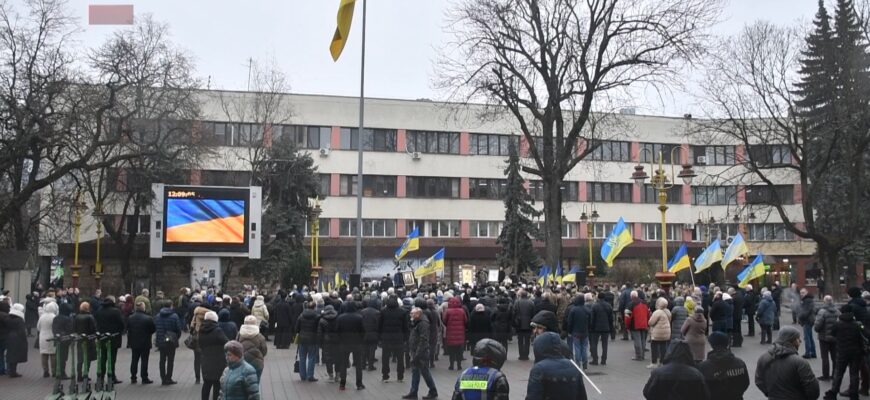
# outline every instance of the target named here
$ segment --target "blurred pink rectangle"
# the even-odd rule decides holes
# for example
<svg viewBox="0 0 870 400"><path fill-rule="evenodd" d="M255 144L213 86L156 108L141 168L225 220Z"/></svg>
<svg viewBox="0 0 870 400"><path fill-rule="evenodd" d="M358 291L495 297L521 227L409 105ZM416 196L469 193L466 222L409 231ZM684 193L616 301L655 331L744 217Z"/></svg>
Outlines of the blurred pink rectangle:
<svg viewBox="0 0 870 400"><path fill-rule="evenodd" d="M131 3L127 5L89 5L89 25L132 25L134 21L134 7Z"/></svg>

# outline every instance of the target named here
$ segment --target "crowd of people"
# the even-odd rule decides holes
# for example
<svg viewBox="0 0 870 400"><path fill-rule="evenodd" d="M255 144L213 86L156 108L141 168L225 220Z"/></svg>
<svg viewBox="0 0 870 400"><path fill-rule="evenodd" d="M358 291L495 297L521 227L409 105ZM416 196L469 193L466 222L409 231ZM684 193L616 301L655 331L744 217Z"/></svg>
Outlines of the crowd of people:
<svg viewBox="0 0 870 400"><path fill-rule="evenodd" d="M329 380L345 390L351 368L356 389L365 389L363 370L381 371L381 380L403 382L408 368L412 379L405 399L417 399L421 378L428 388L423 400L437 398L439 392L430 370L442 356L459 375L453 394L453 399L477 398L468 394L486 392L488 398L507 399L509 385L501 369L515 340L519 362L536 359L529 371L526 399L586 399L584 372L591 366L607 367L608 344L618 337L633 344L635 360L646 363L648 352L651 375L642 392L647 399L741 399L751 383L746 363L730 351L743 345L745 324L748 338L755 336L757 322L761 345L771 345L757 360L754 383L769 399L817 399L821 395L818 380L833 380L825 399L835 399L848 369L850 382L843 395L855 400L869 391L867 336L869 293L853 287L847 304L838 305L827 295L820 304L805 290L783 289L777 283L761 289L677 284L669 293L653 284L587 287L510 283L479 285L440 284L416 288L394 287L391 278L322 294L301 286L264 294L249 289L233 297L214 289L195 291L185 288L172 298L159 291L153 298L147 289L137 295L105 296L98 290L86 298L76 289L54 288L29 294L25 304L11 304L7 297L0 297L0 375L19 377L17 365L28 361L28 346L39 347L44 377L81 377L97 352L92 343L77 349L76 365L68 365L69 345L56 346L53 337L74 334L117 333L110 346L113 360L125 341L131 352L130 382L150 385L149 354L157 347L161 385L172 385L176 350L182 346L193 352L195 382L201 386L201 399L254 399L259 397L259 384L270 348L281 351L296 345L295 371L303 382L317 382L315 370L321 364ZM801 329L779 325L783 301L790 302L794 321ZM823 363L818 379L806 359L817 357L815 336ZM98 369L116 383L122 383L111 364ZM463 367L468 352L473 365Z"/></svg>

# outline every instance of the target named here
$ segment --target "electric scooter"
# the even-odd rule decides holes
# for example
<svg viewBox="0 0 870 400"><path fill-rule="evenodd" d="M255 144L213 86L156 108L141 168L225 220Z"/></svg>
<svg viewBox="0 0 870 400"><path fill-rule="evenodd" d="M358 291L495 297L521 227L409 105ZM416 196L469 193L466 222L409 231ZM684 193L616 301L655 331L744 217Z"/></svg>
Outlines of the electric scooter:
<svg viewBox="0 0 870 400"><path fill-rule="evenodd" d="M106 377L107 373L114 370L114 360L112 357L112 338L118 335L117 333L98 333L96 342L97 348L98 364L97 379L93 395L92 400L114 400L116 395L114 388L114 376ZM106 367L103 369L103 361L106 360Z"/></svg>
<svg viewBox="0 0 870 400"><path fill-rule="evenodd" d="M84 357L83 376L79 378L81 380L77 394L76 400L93 400L93 394L91 390L91 383L89 377L90 359L89 361L88 347L91 342L96 343L97 335L87 335L82 338L81 345L81 349Z"/></svg>
<svg viewBox="0 0 870 400"><path fill-rule="evenodd" d="M77 367L78 353L79 346L84 337L78 334L71 334L69 335L71 343L68 348L69 356L71 363L71 371L70 375L71 377L68 390L66 396L63 397L63 400L77 400L78 398L79 381L81 377Z"/></svg>
<svg viewBox="0 0 870 400"><path fill-rule="evenodd" d="M47 340L53 343L55 349L56 367L55 365L54 376L55 380L52 394L46 396L45 400L61 400L65 398L63 387L63 382L62 377L65 371L61 371L61 359L60 354L62 345L73 340L70 336L65 336L57 335L53 338Z"/></svg>

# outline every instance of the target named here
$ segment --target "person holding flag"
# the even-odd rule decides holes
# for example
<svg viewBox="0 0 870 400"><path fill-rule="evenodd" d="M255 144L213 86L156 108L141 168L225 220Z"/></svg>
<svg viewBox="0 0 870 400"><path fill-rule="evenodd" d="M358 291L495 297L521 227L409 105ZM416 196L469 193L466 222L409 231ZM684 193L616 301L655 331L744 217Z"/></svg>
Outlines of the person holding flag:
<svg viewBox="0 0 870 400"><path fill-rule="evenodd" d="M622 217L620 217L612 232L605 242L602 245L601 252L601 256L608 266L609 267L613 267L613 261L624 248L633 242L630 230L624 221Z"/></svg>

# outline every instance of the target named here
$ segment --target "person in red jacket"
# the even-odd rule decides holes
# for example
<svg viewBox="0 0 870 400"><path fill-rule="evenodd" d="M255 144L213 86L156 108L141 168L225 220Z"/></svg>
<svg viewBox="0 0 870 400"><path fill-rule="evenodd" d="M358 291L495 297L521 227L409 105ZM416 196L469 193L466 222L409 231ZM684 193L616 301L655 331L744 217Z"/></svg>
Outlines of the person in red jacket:
<svg viewBox="0 0 870 400"><path fill-rule="evenodd" d="M468 317L463 309L459 297L453 297L448 300L448 309L444 312L443 319L445 330L445 336L444 341L450 361L450 370L454 369L454 362L457 364L456 369L461 370L461 362L463 350L466 338L465 334Z"/></svg>
<svg viewBox="0 0 870 400"><path fill-rule="evenodd" d="M624 319L625 325L629 331L634 344L635 356L633 360L642 361L645 359L645 343L647 338L648 328L648 323L650 315L649 305L639 296L637 291L632 291L630 294L631 301L630 306L626 309Z"/></svg>

